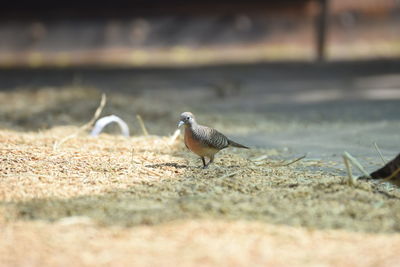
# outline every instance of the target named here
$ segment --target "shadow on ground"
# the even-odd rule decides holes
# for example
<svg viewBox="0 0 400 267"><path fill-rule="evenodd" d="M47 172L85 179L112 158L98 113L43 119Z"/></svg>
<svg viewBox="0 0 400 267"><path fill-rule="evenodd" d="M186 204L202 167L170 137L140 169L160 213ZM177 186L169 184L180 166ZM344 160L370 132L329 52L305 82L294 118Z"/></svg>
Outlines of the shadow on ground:
<svg viewBox="0 0 400 267"><path fill-rule="evenodd" d="M0 75L3 105L14 105L7 110L2 110L2 120L22 129L34 130L52 127L68 123L79 124L86 122L94 110L98 101L96 94L93 90L97 90L97 95L105 91L109 96L116 95L115 102L111 97L105 112L119 115L129 122L133 123L132 117L140 113L148 119L160 122L166 119L170 124L182 110L189 109L204 114L207 121L210 117L231 114L247 114L265 120L308 123L333 122L360 122L397 121L399 112L400 86L400 61L337 62L324 64L301 63L299 62L285 63L213 66L191 68L147 69L106 69L92 68L70 69L2 69ZM82 92L58 97L54 93L65 88L73 89ZM21 110L25 108L30 116L13 116L14 108L17 101ZM4 92L16 89L26 90L19 95ZM156 134L167 134L171 128L167 129ZM43 106L32 110L29 105L39 106ZM50 95L42 92L54 90ZM43 122L31 123L32 119ZM21 94L27 95L21 100Z"/></svg>
<svg viewBox="0 0 400 267"><path fill-rule="evenodd" d="M373 184L364 180L356 187L352 187L343 182L343 177L325 173L301 171L284 167L266 166L253 168L249 166L244 167L245 161L241 161L240 166L231 168L226 176L226 167L223 161L216 161L218 165L208 170L203 170L194 166L188 167L180 174L161 180L143 176L137 184L122 190L110 190L106 193L67 198L45 198L26 201L1 202L0 206L6 209L6 220L10 222L19 220L30 221L43 220L53 222L70 217L79 216L86 217L101 225L118 225L123 226L152 225L178 220L200 219L246 220L305 227L315 229L342 229L354 231L379 232L399 232L400 196L398 190L388 190L388 186ZM147 166L156 171L165 168L169 170L184 168L180 163L171 162Z"/></svg>

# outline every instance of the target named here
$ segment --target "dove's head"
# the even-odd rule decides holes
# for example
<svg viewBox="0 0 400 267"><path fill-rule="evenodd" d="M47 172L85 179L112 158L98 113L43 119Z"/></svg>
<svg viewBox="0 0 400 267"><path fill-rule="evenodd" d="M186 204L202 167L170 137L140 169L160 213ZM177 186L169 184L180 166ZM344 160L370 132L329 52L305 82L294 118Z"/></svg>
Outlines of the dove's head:
<svg viewBox="0 0 400 267"><path fill-rule="evenodd" d="M184 112L180 115L180 119L178 123L178 127L181 127L182 125L189 126L193 125L195 123L195 119L194 115L190 112Z"/></svg>

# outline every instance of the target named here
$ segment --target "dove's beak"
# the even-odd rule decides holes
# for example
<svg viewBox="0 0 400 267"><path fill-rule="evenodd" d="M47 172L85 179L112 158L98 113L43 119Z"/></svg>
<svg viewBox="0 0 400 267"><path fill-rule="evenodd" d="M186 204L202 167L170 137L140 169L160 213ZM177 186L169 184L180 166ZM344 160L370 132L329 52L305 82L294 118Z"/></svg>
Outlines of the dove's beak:
<svg viewBox="0 0 400 267"><path fill-rule="evenodd" d="M177 126L178 126L179 129L184 123L183 121L179 121Z"/></svg>

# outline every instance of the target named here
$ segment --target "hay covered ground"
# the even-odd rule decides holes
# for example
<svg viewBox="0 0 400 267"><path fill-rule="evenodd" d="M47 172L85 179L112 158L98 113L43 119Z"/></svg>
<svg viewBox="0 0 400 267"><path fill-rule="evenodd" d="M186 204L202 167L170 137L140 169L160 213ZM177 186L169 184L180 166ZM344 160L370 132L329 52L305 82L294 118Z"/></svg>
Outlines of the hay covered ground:
<svg viewBox="0 0 400 267"><path fill-rule="evenodd" d="M104 265L182 266L193 265L197 266L229 264L239 266L272 264L279 266L311 266L321 264L347 266L395 266L399 260L398 251L400 244L399 226L400 192L367 182L356 188L345 185L343 176L308 170L313 166L319 166L321 162L301 161L291 166L281 166L281 161L265 159L257 161L262 155L276 155L275 151L257 149L253 151L226 150L222 153L214 166L207 170L198 168L200 161L187 154L180 142L170 146L166 137L140 137L126 138L108 135L97 138L81 136L67 142L57 151L53 151L53 143L70 130L62 128L40 133L20 133L9 131L0 131L2 172L0 191L1 205L1 222L0 255L5 266Z"/></svg>
<svg viewBox="0 0 400 267"><path fill-rule="evenodd" d="M186 150L180 138L169 144L180 111L191 109L206 124L214 126L240 141L247 141L246 136L253 131L263 131L267 134L278 134L297 125L295 120L282 122L276 113L267 112L271 119L265 119L265 113L227 110L224 98L208 102L206 107L194 104L193 94L202 97L200 91L194 91L190 94L150 93L125 94L121 92L107 92L108 100L102 115L117 114L130 124L133 136L128 139L118 135L118 129L112 127L98 138L90 137L85 131L54 149L54 144L78 130L78 126L89 121L99 103L101 92L96 88L72 86L60 88L23 89L0 92L0 150L1 173L0 186L0 264L7 266L70 266L124 266L128 265L159 266L249 265L300 266L396 266L400 259L398 252L400 245L400 191L396 185L362 180L354 187L347 184L343 165L335 160L307 157L288 166L284 165L297 157L285 148L256 146L250 150L228 149L218 154L215 164L206 170L199 168L201 161ZM141 115L151 135L143 136L135 114ZM205 112L206 108L213 107L219 101L219 113ZM244 96L238 95L228 99L233 103ZM310 128L320 120L307 123ZM377 156L373 164L380 165ZM205 97L215 93L208 90ZM388 104L386 110L396 109ZM397 126L397 121L393 119L392 125ZM338 128L342 123L333 122Z"/></svg>

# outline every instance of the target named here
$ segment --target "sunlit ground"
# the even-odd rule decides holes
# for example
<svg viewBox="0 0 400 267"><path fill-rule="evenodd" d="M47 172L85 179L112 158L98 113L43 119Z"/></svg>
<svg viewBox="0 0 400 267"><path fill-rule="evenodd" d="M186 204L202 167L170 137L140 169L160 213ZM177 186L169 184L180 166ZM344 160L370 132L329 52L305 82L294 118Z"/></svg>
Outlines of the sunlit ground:
<svg viewBox="0 0 400 267"><path fill-rule="evenodd" d="M322 264L364 266L395 266L399 260L398 251L400 240L398 224L399 192L397 187L365 180L351 187L335 162L307 159L288 165L289 161L279 160L286 152L269 149L257 149L247 150L229 149L220 154L214 165L205 171L200 166L200 160L186 151L180 138L171 144L168 137L148 137L138 136L130 138L108 135L95 138L82 134L66 141L55 148L54 144L77 131L74 127L57 127L50 130L36 133L22 133L5 130L0 131L1 150L0 215L0 252L5 265L20 265L47 266L73 264L78 266L93 265L121 265L132 264L144 266L156 265L201 266L205 264L215 266L228 262L232 265L240 266L272 264L276 266L306 266Z"/></svg>
<svg viewBox="0 0 400 267"><path fill-rule="evenodd" d="M348 77L349 66L324 69L315 77L316 67L274 66L250 66L197 70L105 72L80 73L74 84L28 87L37 82L48 82L49 72L5 72L2 81L12 87L13 77L22 77L30 82L13 90L3 90L0 95L0 147L1 151L0 208L0 255L6 265L30 265L39 266L72 265L80 266L133 265L219 266L228 263L233 266L263 265L286 266L316 266L322 264L340 266L396 266L399 260L399 190L396 184L359 180L356 186L349 186L340 155L345 149L360 159L369 172L383 165L371 143L376 140L387 160L398 152L399 107L399 79L394 65L391 74L383 74L372 64L369 68L356 66ZM200 169L201 161L184 147L181 137L171 143L170 135L175 131L178 114L186 110L194 111L200 122L214 127L239 141L252 146L251 150L228 149L218 154L214 165L206 170ZM107 102L102 115L116 114L127 121L133 137L122 137L117 127L111 127L98 138L88 136L88 131L78 131L80 126L89 121L98 106L102 90L106 92ZM151 136L145 136L136 118L140 114ZM305 158L293 164L286 165L305 153ZM223 81L214 79L227 75Z"/></svg>

